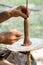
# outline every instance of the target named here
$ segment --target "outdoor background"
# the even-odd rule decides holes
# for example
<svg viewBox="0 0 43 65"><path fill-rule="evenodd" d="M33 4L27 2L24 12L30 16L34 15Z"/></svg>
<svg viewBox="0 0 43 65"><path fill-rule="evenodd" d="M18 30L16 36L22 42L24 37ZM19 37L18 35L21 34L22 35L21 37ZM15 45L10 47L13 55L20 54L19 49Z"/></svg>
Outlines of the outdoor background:
<svg viewBox="0 0 43 65"><path fill-rule="evenodd" d="M43 38L43 0L29 0L30 8L32 8L33 9L33 11L31 10L31 13L29 18L28 21L29 21L29 25L30 27L29 27L29 35L30 35L30 37L32 37L32 38ZM12 18L4 22L5 22L0 24L0 30L1 32L4 31L10 28L15 28L21 31L21 32L23 32L23 22L24 21L23 18L20 17L19 18ZM0 0L0 2L6 4L7 5L16 7L14 6L25 5L26 2L26 0ZM0 5L0 8L2 10L7 8L5 6L2 6ZM37 10L39 10L38 12ZM34 10L34 9L36 9ZM7 7L8 8L8 7ZM35 10L36 10L36 11Z"/></svg>

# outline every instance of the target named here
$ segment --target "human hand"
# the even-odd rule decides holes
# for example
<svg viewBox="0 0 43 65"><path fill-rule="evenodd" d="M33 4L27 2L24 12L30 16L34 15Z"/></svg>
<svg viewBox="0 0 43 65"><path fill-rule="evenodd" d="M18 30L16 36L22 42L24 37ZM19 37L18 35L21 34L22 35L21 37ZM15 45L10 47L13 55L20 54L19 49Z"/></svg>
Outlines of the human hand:
<svg viewBox="0 0 43 65"><path fill-rule="evenodd" d="M17 17L21 16L21 17L25 18L29 17L30 12L29 8L27 12L27 8L24 6L20 6L16 8L12 8L11 11L13 17ZM28 11L28 15L27 13Z"/></svg>
<svg viewBox="0 0 43 65"><path fill-rule="evenodd" d="M12 44L12 43L17 41L21 38L22 34L21 32L16 30L17 29L9 29L8 31L4 32L2 32L1 36L3 37L1 39L3 44Z"/></svg>

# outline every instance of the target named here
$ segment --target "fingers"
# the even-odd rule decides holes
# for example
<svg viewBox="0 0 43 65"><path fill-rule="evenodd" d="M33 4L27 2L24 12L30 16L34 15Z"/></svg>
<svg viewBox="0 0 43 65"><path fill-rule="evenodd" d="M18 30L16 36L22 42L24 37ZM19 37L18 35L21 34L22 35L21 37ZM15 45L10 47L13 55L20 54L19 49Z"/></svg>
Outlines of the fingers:
<svg viewBox="0 0 43 65"><path fill-rule="evenodd" d="M7 39L3 41L3 44L8 44L8 45L12 44L16 42L20 39L22 38L20 37L16 37L16 35L14 39L13 37L8 39Z"/></svg>
<svg viewBox="0 0 43 65"><path fill-rule="evenodd" d="M6 44L11 44L16 42L20 39L22 38L20 37L15 37L17 36L9 38L9 40L7 40Z"/></svg>
<svg viewBox="0 0 43 65"><path fill-rule="evenodd" d="M19 17L20 16L24 18L28 18L27 17L24 12L26 9L24 6L20 6L15 9L18 10Z"/></svg>
<svg viewBox="0 0 43 65"><path fill-rule="evenodd" d="M20 38L21 40L22 33L21 32L16 30L17 29L10 29L7 31L11 32L6 34L6 36L4 33L5 39L3 42L5 44L11 44L19 40Z"/></svg>
<svg viewBox="0 0 43 65"><path fill-rule="evenodd" d="M14 34L14 35L18 37L22 36L22 32L19 31L15 29L10 29L8 30Z"/></svg>
<svg viewBox="0 0 43 65"><path fill-rule="evenodd" d="M22 12L20 12L20 16L25 19L27 18L27 15Z"/></svg>
<svg viewBox="0 0 43 65"><path fill-rule="evenodd" d="M15 35L17 37L21 37L22 35L22 33L17 31Z"/></svg>
<svg viewBox="0 0 43 65"><path fill-rule="evenodd" d="M20 6L16 8L11 8L11 13L13 17L17 17L21 16L21 17L26 19L29 15L30 14L29 10L30 12L29 8L27 11L27 8L24 6Z"/></svg>
<svg viewBox="0 0 43 65"><path fill-rule="evenodd" d="M22 32L19 31L15 29L9 29L8 31L12 33L13 35L18 37L22 36Z"/></svg>
<svg viewBox="0 0 43 65"><path fill-rule="evenodd" d="M15 42L19 40L20 39L22 38L20 37L16 37L16 39L12 41L14 41Z"/></svg>

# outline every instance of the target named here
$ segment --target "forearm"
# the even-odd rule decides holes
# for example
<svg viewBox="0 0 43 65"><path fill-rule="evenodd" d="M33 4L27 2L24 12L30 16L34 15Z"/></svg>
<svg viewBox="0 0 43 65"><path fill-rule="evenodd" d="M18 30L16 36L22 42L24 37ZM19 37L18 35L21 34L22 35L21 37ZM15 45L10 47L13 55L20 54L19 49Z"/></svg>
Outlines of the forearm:
<svg viewBox="0 0 43 65"><path fill-rule="evenodd" d="M0 13L0 23L1 23L7 20L12 17L11 12L10 10L6 10L8 11L4 11Z"/></svg>
<svg viewBox="0 0 43 65"><path fill-rule="evenodd" d="M3 43L4 39L4 37L2 33L0 33L0 44Z"/></svg>

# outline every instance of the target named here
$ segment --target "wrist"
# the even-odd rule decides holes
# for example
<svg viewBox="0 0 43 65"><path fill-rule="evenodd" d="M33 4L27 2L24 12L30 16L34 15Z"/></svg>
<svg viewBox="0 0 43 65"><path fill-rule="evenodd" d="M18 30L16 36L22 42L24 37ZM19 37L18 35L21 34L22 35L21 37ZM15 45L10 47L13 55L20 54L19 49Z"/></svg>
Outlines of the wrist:
<svg viewBox="0 0 43 65"><path fill-rule="evenodd" d="M9 18L11 18L13 16L12 12L12 8L7 10L6 11L6 12Z"/></svg>
<svg viewBox="0 0 43 65"><path fill-rule="evenodd" d="M11 7L10 12L11 17L17 16L15 15L17 14L16 10L17 12L16 8L12 8Z"/></svg>

